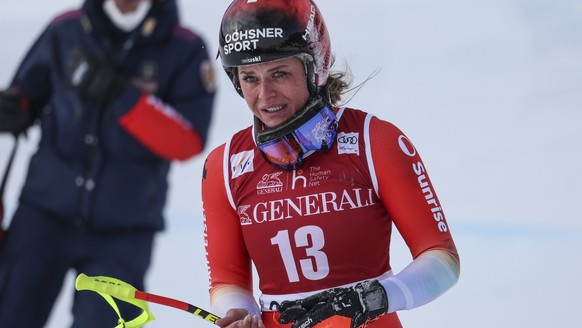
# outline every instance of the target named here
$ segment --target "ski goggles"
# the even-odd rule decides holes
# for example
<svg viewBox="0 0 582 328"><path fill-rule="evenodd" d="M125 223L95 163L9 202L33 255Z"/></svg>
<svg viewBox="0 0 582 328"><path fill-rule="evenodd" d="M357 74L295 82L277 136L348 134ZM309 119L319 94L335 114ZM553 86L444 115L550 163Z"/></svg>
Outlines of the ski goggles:
<svg viewBox="0 0 582 328"><path fill-rule="evenodd" d="M287 133L282 134L283 128L274 129L274 131L263 133L257 133L255 141L264 159L274 166L287 170L295 170L301 166L304 156L308 153L314 151L326 151L330 148L334 141L337 133L337 124L336 117L332 109L327 106L323 106L317 113L303 123L297 123L295 118L292 122L284 125L287 126L299 125ZM306 120L300 117L299 120Z"/></svg>

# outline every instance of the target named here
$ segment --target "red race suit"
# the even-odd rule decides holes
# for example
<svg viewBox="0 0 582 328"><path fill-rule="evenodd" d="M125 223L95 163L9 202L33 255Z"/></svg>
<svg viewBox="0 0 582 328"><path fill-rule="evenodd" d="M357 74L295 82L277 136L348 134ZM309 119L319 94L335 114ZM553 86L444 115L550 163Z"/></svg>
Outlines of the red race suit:
<svg viewBox="0 0 582 328"><path fill-rule="evenodd" d="M244 302L220 290L227 285L252 292L253 264L259 277L260 309L266 327L289 327L277 323L276 305L285 300L299 299L331 287L350 286L363 280L378 279L388 292L389 313L370 323L366 327L401 327L395 311L413 308L429 302L442 294L457 281L459 269L458 255L441 206L419 154L408 138L394 125L359 110L338 109L338 136L330 151L307 154L300 169L287 171L273 166L263 159L253 140L253 127L235 133L230 141L210 153L205 164L202 193L205 222L205 239L210 280L211 302L218 315L224 315L228 308L237 307ZM390 242L393 223L403 237L414 260L401 274L395 275L390 266ZM322 323L315 327L349 327L350 319L339 317Z"/></svg>

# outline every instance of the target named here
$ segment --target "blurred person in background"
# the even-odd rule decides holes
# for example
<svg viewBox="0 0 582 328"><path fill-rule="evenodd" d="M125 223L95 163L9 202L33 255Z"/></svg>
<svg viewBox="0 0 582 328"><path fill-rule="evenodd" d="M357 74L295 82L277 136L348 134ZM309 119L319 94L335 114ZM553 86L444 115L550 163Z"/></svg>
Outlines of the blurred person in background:
<svg viewBox="0 0 582 328"><path fill-rule="evenodd" d="M254 116L251 126L234 134L229 141L215 149L208 155L203 172L202 195L205 220L205 240L210 281L210 300L213 312L223 318L215 322L221 327L240 327L344 328L367 327L390 328L402 327L396 312L422 306L441 296L458 281L460 270L459 257L439 200L416 148L399 128L364 111L340 106L341 96L349 90L349 71L330 73L331 57L330 38L321 13L312 0L284 0L258 1L234 0L224 14L219 32L220 56L226 73ZM413 258L409 265L398 273L393 272L390 263L390 244L393 225L399 230ZM258 274L259 303L253 297L253 264Z"/></svg>
<svg viewBox="0 0 582 328"><path fill-rule="evenodd" d="M167 177L171 162L187 160L202 152L206 143L215 95L214 75L204 41L198 34L180 25L176 0L86 0L79 9L64 13L55 18L36 40L20 64L10 85L0 93L0 132L20 135L36 123L40 125L41 135L37 150L31 159L19 203L4 237L0 258L0 327L44 327L69 269L92 275L113 276L144 289L144 277L150 264L155 234L164 228L163 212L168 190ZM117 316L97 293L75 293L72 311L74 319L73 327L112 327L117 325ZM127 304L120 304L123 315L138 314L139 309Z"/></svg>

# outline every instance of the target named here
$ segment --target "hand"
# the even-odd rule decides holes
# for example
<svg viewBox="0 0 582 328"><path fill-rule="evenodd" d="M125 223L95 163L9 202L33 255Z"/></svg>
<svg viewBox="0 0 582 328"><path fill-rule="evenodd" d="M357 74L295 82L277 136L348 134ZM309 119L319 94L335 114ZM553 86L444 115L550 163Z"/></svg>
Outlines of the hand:
<svg viewBox="0 0 582 328"><path fill-rule="evenodd" d="M247 310L241 309L230 309L224 317L216 321L216 325L220 327L233 328L265 328L265 327L262 321L259 317L250 315Z"/></svg>
<svg viewBox="0 0 582 328"><path fill-rule="evenodd" d="M12 88L0 93L0 132L9 132L15 134L17 134L25 130L32 122L32 117L26 99L18 90Z"/></svg>
<svg viewBox="0 0 582 328"><path fill-rule="evenodd" d="M276 310L281 313L279 323L286 324L293 321L292 328L305 328L312 327L324 320L334 315L338 315L351 318L351 328L355 328L365 323L367 320L374 319L387 312L388 308L388 301L385 288L376 280L359 283L354 286L345 288L333 288L308 297L300 300L292 301L285 301L280 304Z"/></svg>
<svg viewBox="0 0 582 328"><path fill-rule="evenodd" d="M104 103L108 103L115 99L123 90L127 84L126 79L118 73L112 65L104 58L100 58L96 56L83 54L75 54L71 61L71 74L69 78L70 84L78 90L81 95L90 99L102 101Z"/></svg>

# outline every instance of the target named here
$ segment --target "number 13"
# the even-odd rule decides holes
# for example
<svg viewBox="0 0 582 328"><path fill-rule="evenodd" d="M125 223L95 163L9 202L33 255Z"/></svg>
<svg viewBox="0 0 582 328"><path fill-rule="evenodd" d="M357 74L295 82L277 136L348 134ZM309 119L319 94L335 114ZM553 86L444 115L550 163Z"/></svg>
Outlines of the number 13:
<svg viewBox="0 0 582 328"><path fill-rule="evenodd" d="M320 280L326 277L329 273L328 259L325 253L321 251L325 244L323 230L317 226L305 226L298 229L294 235L295 247L300 248L306 247L306 255L310 258L299 259L302 275L309 280ZM271 239L271 244L278 246L288 277L290 282L299 282L299 276L295 259L293 255L291 243L288 230L283 230L278 232L276 236Z"/></svg>

